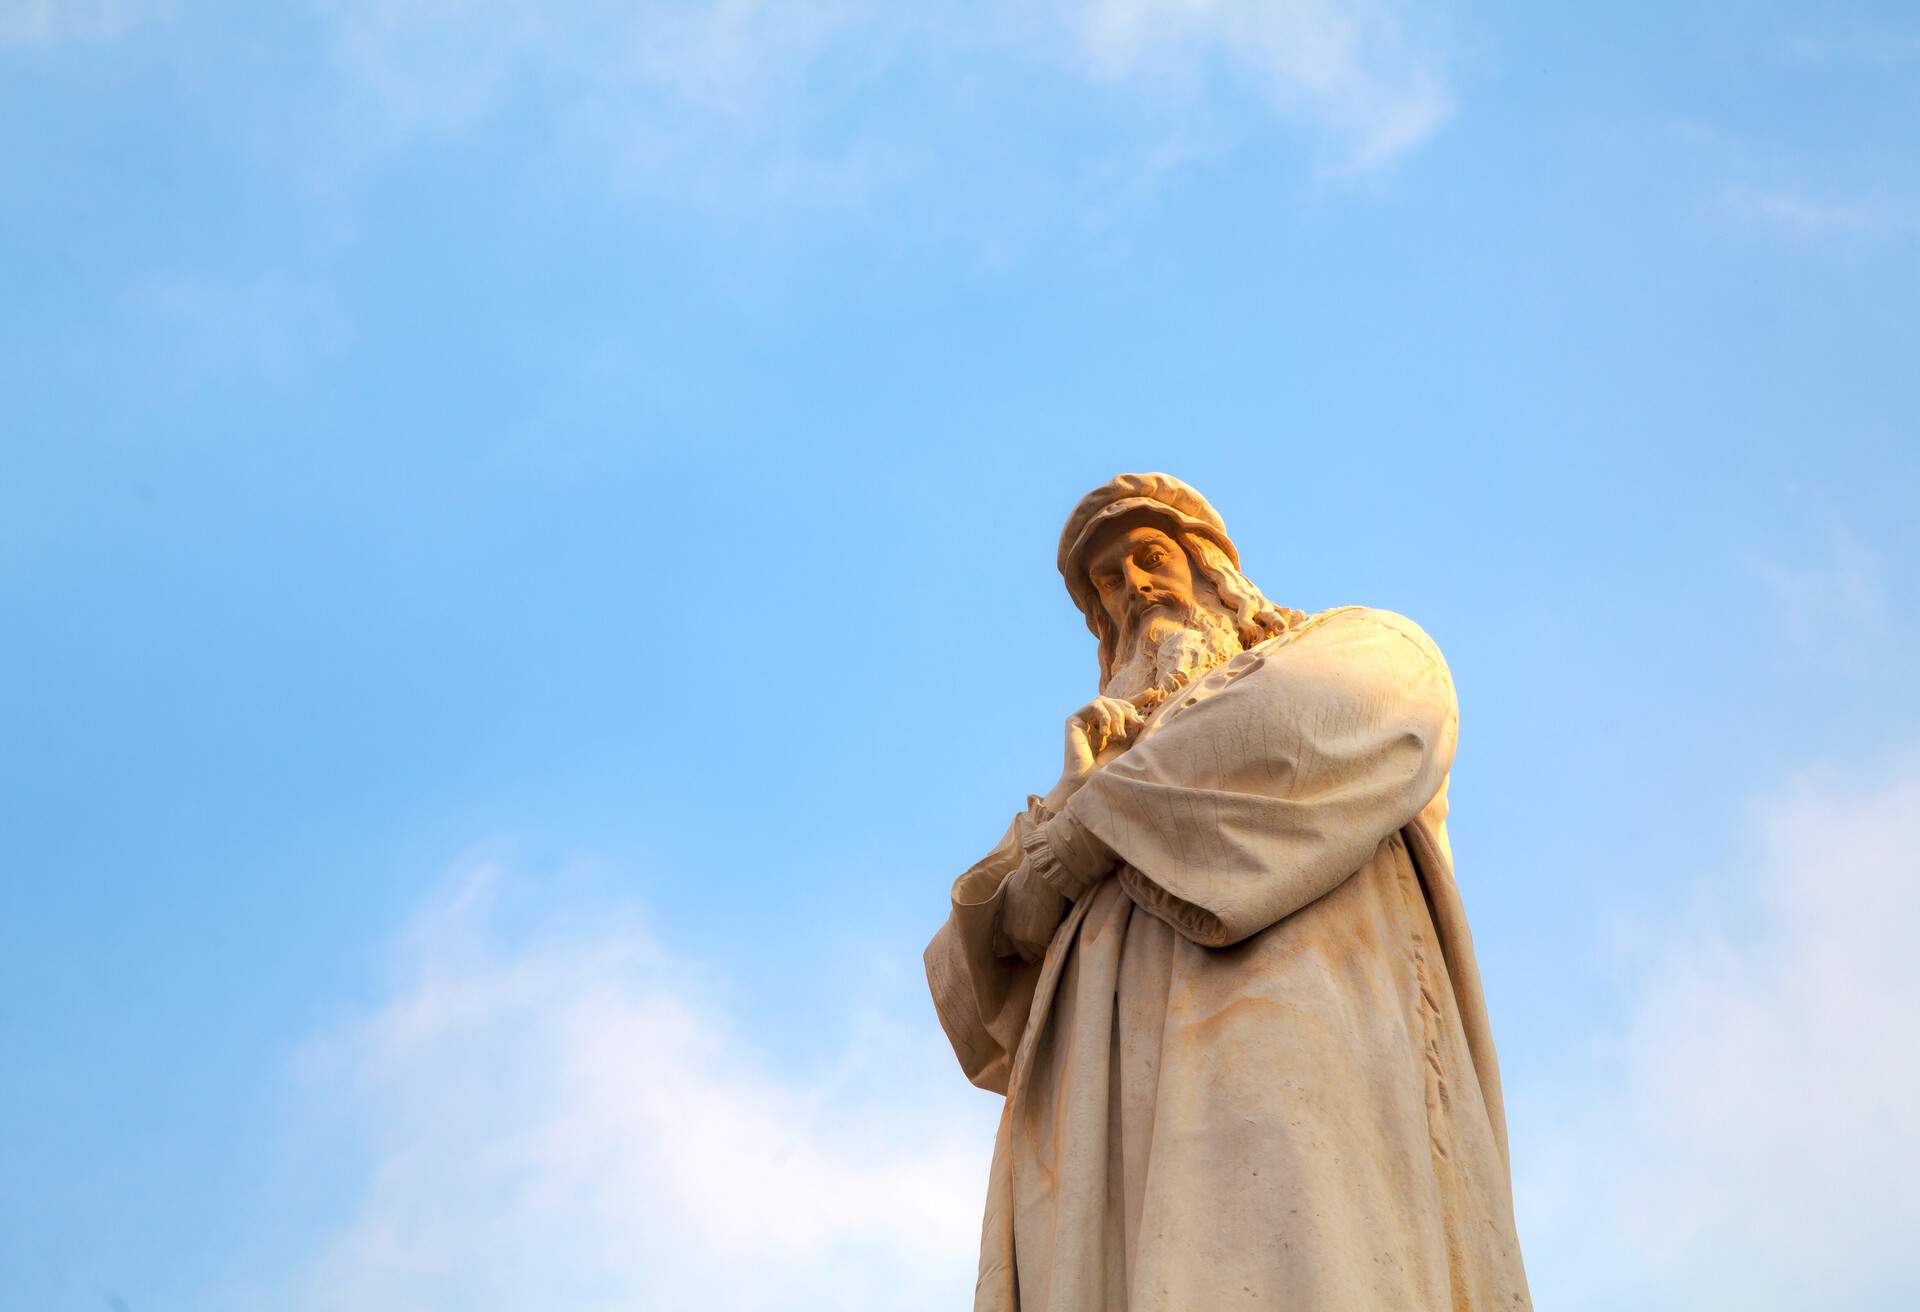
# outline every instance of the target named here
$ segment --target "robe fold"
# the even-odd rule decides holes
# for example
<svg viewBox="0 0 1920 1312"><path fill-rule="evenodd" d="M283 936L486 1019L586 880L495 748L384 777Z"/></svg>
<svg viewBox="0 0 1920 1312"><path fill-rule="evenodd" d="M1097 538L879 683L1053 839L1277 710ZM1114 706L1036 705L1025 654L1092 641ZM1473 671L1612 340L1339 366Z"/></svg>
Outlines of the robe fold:
<svg viewBox="0 0 1920 1312"><path fill-rule="evenodd" d="M1202 1312L1209 1309L1529 1309L1514 1225L1497 1064L1443 823L1458 715L1445 660L1418 626L1398 615L1354 607L1322 613L1222 664L1158 709L1125 752L1094 773L1057 816L1030 804L990 854L954 882L949 917L925 953L929 982L942 1024L969 1079L1006 1097L990 1172L976 1312ZM996 927L1006 881L1022 864L1073 901L1040 962L1023 963Z"/></svg>

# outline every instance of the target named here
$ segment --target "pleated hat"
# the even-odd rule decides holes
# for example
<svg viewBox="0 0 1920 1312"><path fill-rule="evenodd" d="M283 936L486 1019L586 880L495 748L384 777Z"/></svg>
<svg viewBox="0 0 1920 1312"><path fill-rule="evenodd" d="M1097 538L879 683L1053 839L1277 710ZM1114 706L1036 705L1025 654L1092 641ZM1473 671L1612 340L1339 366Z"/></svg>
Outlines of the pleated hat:
<svg viewBox="0 0 1920 1312"><path fill-rule="evenodd" d="M1103 612L1096 592L1086 574L1084 559L1096 539L1110 527L1156 521L1177 531L1196 533L1217 544L1238 569L1239 558L1221 517L1195 488L1166 473L1120 474L1082 497L1067 519L1060 538L1057 563L1070 595L1096 633L1095 616Z"/></svg>

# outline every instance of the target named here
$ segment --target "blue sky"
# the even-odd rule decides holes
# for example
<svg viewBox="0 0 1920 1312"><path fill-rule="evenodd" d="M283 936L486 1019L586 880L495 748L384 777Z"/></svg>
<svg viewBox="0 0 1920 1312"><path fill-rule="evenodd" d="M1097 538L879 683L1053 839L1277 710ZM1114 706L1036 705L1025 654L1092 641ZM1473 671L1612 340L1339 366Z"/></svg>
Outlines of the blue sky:
<svg viewBox="0 0 1920 1312"><path fill-rule="evenodd" d="M1059 523L1079 493L1119 470L1169 469L1212 496L1264 591L1304 610L1357 601L1413 614L1448 652L1464 705L1453 836L1511 1094L1521 1234L1542 1308L1908 1308L1919 1294L1920 1138L1911 1121L1919 765L1920 23L1902 5L1412 6L1398 0L652 3L0 1L0 742L0 1133L0 1305L10 1309L693 1307L952 1308L968 1296L995 1100L963 1085L917 973L951 880L1056 773L1060 719L1092 693L1093 651L1051 565Z"/></svg>

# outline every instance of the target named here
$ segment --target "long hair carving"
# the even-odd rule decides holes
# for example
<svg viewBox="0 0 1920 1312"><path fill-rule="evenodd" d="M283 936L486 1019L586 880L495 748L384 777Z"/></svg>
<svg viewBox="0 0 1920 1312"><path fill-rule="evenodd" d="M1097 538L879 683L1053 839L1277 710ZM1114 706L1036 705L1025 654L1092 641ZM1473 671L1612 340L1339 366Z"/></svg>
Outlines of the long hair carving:
<svg viewBox="0 0 1920 1312"><path fill-rule="evenodd" d="M1212 602L1220 612L1231 618L1243 649L1282 633L1305 618L1300 611L1275 606L1235 566L1229 557L1211 540L1195 532L1180 532L1176 537L1198 577L1201 605ZM1098 640L1098 654L1101 682L1103 687L1112 675L1119 635L1103 611L1090 615Z"/></svg>

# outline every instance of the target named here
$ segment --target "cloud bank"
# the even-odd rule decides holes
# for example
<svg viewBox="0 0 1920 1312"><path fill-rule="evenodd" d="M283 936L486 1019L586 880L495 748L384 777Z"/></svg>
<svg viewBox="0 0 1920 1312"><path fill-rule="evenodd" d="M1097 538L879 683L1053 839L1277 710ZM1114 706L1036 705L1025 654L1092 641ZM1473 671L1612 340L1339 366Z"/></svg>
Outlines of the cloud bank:
<svg viewBox="0 0 1920 1312"><path fill-rule="evenodd" d="M1556 1089L1528 1089L1515 1115L1522 1231L1541 1307L1777 1310L1909 1308L1920 1302L1920 1262L1913 1253L1912 1227L1920 1212L1920 1122L1911 1109L1920 1080L1920 983L1911 943L1920 919L1920 865L1913 829L1920 812L1920 753L1867 776L1810 776L1755 810L1759 854L1727 880L1675 891L1690 928L1669 936L1638 957L1623 1027L1601 1045L1588 1076Z"/></svg>
<svg viewBox="0 0 1920 1312"><path fill-rule="evenodd" d="M355 1206L295 1280L294 1306L357 1312L434 1307L486 1307L490 1312L711 1307L785 1309L952 1308L970 1302L996 1100L966 1086L936 1033L905 1035L876 1020L821 1039L830 1060L807 1073L778 1069L709 1003L715 983L663 950L636 921L555 931L509 945L499 936L495 872L477 871L427 907L401 949L402 982L374 1013L316 1042L304 1061L318 1102L347 1112L370 1155Z"/></svg>
<svg viewBox="0 0 1920 1312"><path fill-rule="evenodd" d="M672 957L633 917L545 933L501 935L496 872L478 869L449 886L400 945L396 988L372 1013L314 1041L304 1067L323 1105L345 1107L368 1156L351 1209L302 1266L289 1306L377 1312L391 1308L950 1308L968 1303L996 1101L965 1086L936 1035L869 1021L822 1036L822 1061L797 1073L756 1050L695 964ZM1627 960L1625 1017L1562 1082L1513 1088L1517 1188L1524 1242L1540 1306L1560 1308L1896 1308L1920 1297L1907 1226L1920 1210L1920 1128L1907 1105L1920 1077L1920 979L1909 950L1920 907L1911 818L1920 815L1920 752L1866 777L1810 776L1756 808L1754 857L1721 882L1676 882L1676 931L1655 937Z"/></svg>
<svg viewBox="0 0 1920 1312"><path fill-rule="evenodd" d="M745 1035L751 1005L729 1011L724 984L661 947L635 918L531 932L496 911L500 875L482 870L457 879L400 945L397 983L371 1013L314 1041L304 1063L315 1106L345 1111L363 1156L349 1207L276 1292L276 1305L315 1310L482 1306L491 1309L900 1309L964 1307L969 1301L996 1100L964 1086L928 1015L909 1031L879 1019L823 1025L805 1070L777 1063ZM1674 881L1673 913L1623 960L1624 1005L1607 1033L1571 1035L1566 1078L1512 1088L1520 1227L1540 1307L1572 1309L1907 1309L1920 1298L1910 1227L1920 1212L1920 1123L1909 1107L1920 1078L1920 981L1910 943L1920 919L1920 867L1911 832L1920 810L1920 751L1867 774L1811 774L1755 807L1753 852L1722 879Z"/></svg>

